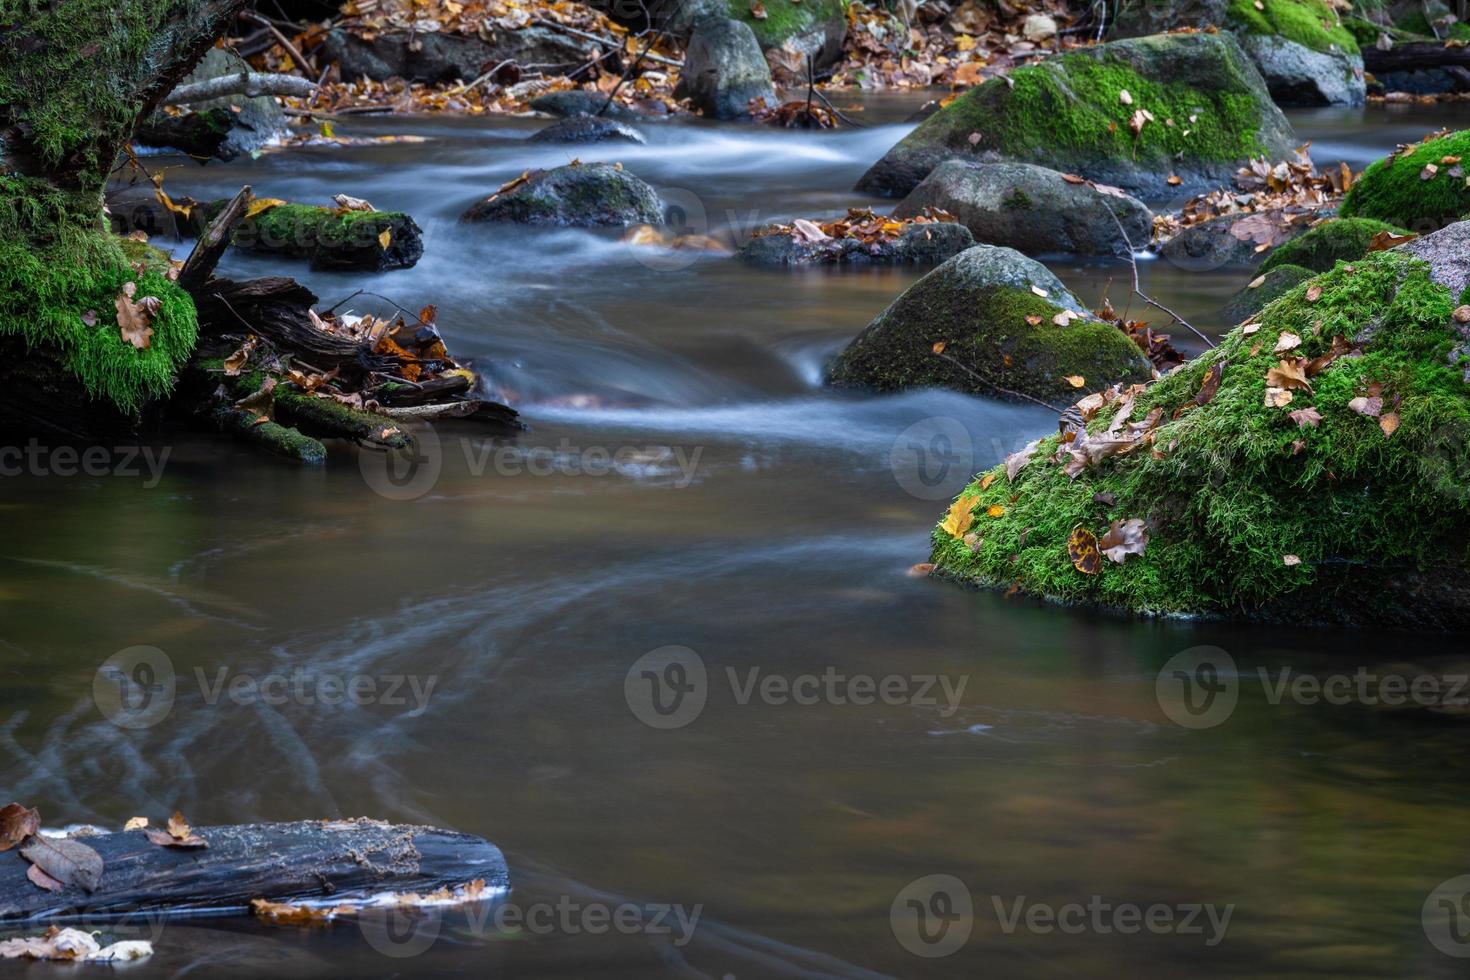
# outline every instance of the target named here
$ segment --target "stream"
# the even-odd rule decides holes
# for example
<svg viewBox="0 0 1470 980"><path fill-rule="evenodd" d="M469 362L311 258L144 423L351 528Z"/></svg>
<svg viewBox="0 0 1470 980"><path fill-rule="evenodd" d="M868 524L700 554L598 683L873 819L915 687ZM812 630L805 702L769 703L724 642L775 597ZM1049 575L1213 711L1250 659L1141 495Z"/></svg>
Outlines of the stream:
<svg viewBox="0 0 1470 980"><path fill-rule="evenodd" d="M514 888L488 904L411 916L381 914L314 929L272 927L243 916L138 923L111 931L154 941L155 956L126 970L132 978L270 972L271 976L687 977L1458 976L1421 918L1441 883L1470 871L1463 805L1470 760L1463 718L1277 694L1280 671L1310 678L1415 667L1465 674L1470 658L1454 637L1125 619L1021 601L909 575L947 503L967 478L1056 424L1046 410L934 391L876 397L824 391L820 367L926 269L762 270L716 254L623 245L616 234L459 225L460 212L527 168L616 159L662 192L688 230L728 238L765 223L873 204L848 189L904 131L919 94L862 98L864 128L814 134L686 122L645 126L648 146L526 144L539 120L367 117L336 125L338 135L413 135L426 141L293 149L206 167L162 156L170 193L217 199L250 182L258 196L324 203L340 192L412 214L425 231L425 257L411 271L324 274L278 259L230 253L224 275L296 275L329 304L365 289L411 309L435 302L450 351L472 361L531 427L516 438L445 423L428 435L427 465L405 481L341 446L322 470L295 468L219 438L171 437L125 475L6 477L0 572L0 786L59 826L183 812L194 825L367 815L484 835L506 851ZM1343 159L1355 169L1470 112L1452 105L1291 113L1320 167ZM1180 724L1166 691L1171 658L1206 645L1227 653L1235 706L1210 724ZM1142 261L1143 288L1211 334L1225 330L1215 312L1251 275ZM135 728L107 709L108 664L133 673L141 661L164 704ZM1126 296L1126 262L1048 262L1085 302ZM51 977L61 968L29 963L15 973ZM1125 910L1164 910L1143 929ZM343 309L391 309L363 294Z"/></svg>

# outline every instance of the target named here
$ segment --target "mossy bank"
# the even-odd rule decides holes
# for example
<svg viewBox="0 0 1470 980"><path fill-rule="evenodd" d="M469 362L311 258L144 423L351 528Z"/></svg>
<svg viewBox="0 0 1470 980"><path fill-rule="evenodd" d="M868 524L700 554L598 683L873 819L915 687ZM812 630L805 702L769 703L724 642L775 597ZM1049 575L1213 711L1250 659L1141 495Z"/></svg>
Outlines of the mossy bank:
<svg viewBox="0 0 1470 980"><path fill-rule="evenodd" d="M1068 474L1057 433L1041 440L1031 461L1008 479L1003 466L976 478L934 536L933 557L940 575L1071 603L1093 604L1141 613L1228 616L1296 622L1337 622L1450 627L1470 623L1470 466L1470 389L1466 380L1467 312L1456 313L1469 276L1470 224L1461 224L1396 250L1375 253L1297 286L1262 311L1255 326L1237 327L1216 348L1135 394L1128 417L1144 433L1128 451L1108 455ZM1067 542L1077 527L1102 536L1113 520L1143 520L1150 539L1140 555L1097 562L1095 575L1075 567ZM1081 443L1124 425L1116 418L1127 398L1098 411Z"/></svg>
<svg viewBox="0 0 1470 980"><path fill-rule="evenodd" d="M1118 41L1050 58L975 87L925 121L884 156L859 181L858 190L885 196L905 195L946 159L1017 160L1074 172L1147 198L1165 198L1183 189L1199 189L1221 185L1250 157L1288 158L1296 142L1290 125L1269 97L1262 78L1237 42L1228 33L1160 35Z"/></svg>
<svg viewBox="0 0 1470 980"><path fill-rule="evenodd" d="M1429 232L1460 220L1470 213L1470 180L1467 176L1467 166L1470 162L1470 130L1464 130L1420 143L1370 165L1349 191L1342 204L1341 214L1348 217L1364 217L1393 222L1417 233Z"/></svg>

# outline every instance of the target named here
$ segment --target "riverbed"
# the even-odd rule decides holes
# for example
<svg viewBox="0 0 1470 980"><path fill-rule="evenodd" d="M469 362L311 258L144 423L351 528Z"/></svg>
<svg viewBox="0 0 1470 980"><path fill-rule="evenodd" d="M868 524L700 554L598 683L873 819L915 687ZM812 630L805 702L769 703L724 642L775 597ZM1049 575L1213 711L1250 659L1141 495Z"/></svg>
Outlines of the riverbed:
<svg viewBox="0 0 1470 980"><path fill-rule="evenodd" d="M1129 620L973 592L913 575L934 524L965 479L1056 424L1046 410L939 392L866 397L823 390L820 367L925 269L764 271L718 254L623 245L615 234L459 225L461 211L530 167L613 159L656 186L688 231L728 239L761 224L880 203L849 192L858 175L904 133L919 96L864 99L861 128L811 134L683 122L646 126L647 146L556 147L525 142L541 121L383 117L336 124L338 135L412 135L425 141L303 148L205 167L163 156L169 192L217 199L250 182L258 196L321 203L340 192L412 214L425 230L425 257L414 269L381 275L319 273L279 260L231 253L224 273L296 275L329 304L366 289L412 310L433 302L451 352L469 359L530 428L515 438L450 424L429 433L427 464L404 478L340 445L324 469L300 469L215 438L171 436L116 476L23 475L5 478L0 785L58 826L183 811L194 825L365 815L483 834L506 850L514 889L489 904L406 920L284 930L239 917L136 925L158 950L130 978L268 969L273 976L736 977L1372 976L1456 974L1423 917L1439 884L1468 872L1462 808L1470 751L1462 718L1344 699L1280 694L1282 673L1316 678L1417 668L1462 674L1470 660L1454 637ZM1443 125L1466 126L1464 106L1291 113L1319 165L1366 163ZM1143 288L1211 334L1226 329L1216 311L1252 274L1142 259ZM103 663L139 663L138 646L162 651L173 700L143 727L122 727L99 706ZM1166 694L1172 658L1201 646L1223 650L1234 709L1196 724ZM1126 294L1126 262L1047 262L1085 302ZM362 295L342 308L387 311L388 301ZM658 684L695 685L693 702Z"/></svg>

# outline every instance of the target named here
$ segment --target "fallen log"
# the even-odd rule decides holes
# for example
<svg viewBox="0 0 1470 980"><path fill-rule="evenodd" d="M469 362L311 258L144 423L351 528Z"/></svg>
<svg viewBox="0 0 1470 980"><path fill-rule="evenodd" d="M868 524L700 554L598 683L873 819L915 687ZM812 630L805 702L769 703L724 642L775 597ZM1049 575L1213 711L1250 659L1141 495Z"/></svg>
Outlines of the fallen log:
<svg viewBox="0 0 1470 980"><path fill-rule="evenodd" d="M1454 66L1470 67L1470 47L1460 46L1447 46L1442 42L1416 42L1395 45L1387 50L1381 50L1375 47L1365 48L1362 53L1366 70L1375 75L1390 72Z"/></svg>
<svg viewBox="0 0 1470 980"><path fill-rule="evenodd" d="M43 890L26 877L30 865L16 850L0 853L0 921L157 913L244 911L256 897L285 903L315 900L340 901L387 891L427 893L482 879L488 892L509 887L508 869L499 848L480 837L423 826L395 825L361 818L347 821L310 821L220 826L193 830L207 842L207 848L164 847L151 842L143 829L75 838L97 851L104 863L99 885L91 893L73 883L56 892Z"/></svg>

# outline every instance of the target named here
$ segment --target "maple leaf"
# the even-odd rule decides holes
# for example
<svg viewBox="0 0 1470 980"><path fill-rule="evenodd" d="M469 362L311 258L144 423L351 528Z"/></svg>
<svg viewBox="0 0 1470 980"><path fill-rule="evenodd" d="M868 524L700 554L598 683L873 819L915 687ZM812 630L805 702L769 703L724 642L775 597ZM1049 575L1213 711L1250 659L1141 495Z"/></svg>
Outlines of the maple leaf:
<svg viewBox="0 0 1470 980"><path fill-rule="evenodd" d="M157 297L143 297L134 303L133 297L136 293L137 285L130 281L124 284L115 299L117 318L123 340L140 350L150 347L153 331L151 323L161 304Z"/></svg>
<svg viewBox="0 0 1470 980"><path fill-rule="evenodd" d="M1067 543L1068 556L1076 569L1083 574L1090 575L1098 574L1102 568L1102 559L1098 540L1094 534L1079 524L1071 531Z"/></svg>
<svg viewBox="0 0 1470 980"><path fill-rule="evenodd" d="M973 507L978 501L978 496L973 494L962 494L951 506L941 527L953 537L960 538L970 529L974 521Z"/></svg>
<svg viewBox="0 0 1470 980"><path fill-rule="evenodd" d="M1293 411L1288 413L1291 420L1297 424L1299 428L1316 427L1320 424L1322 417L1316 408L1311 406Z"/></svg>
<svg viewBox="0 0 1470 980"><path fill-rule="evenodd" d="M1098 547L1110 560L1120 564L1124 563L1128 555L1142 555L1149 541L1144 521L1137 518L1125 520L1117 519L1113 520L1108 530L1098 542Z"/></svg>
<svg viewBox="0 0 1470 980"><path fill-rule="evenodd" d="M1283 389L1304 389L1309 391L1313 389L1307 378L1305 371L1308 362L1303 358L1280 359L1277 367L1269 369L1265 377L1266 386Z"/></svg>

